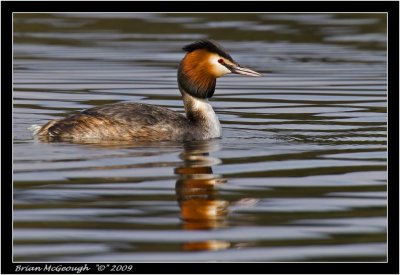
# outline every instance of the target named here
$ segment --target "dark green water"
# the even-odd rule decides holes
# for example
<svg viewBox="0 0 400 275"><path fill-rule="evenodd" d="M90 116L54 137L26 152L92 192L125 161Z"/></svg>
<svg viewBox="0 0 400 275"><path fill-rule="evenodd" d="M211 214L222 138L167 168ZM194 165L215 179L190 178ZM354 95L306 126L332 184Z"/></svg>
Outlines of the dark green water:
<svg viewBox="0 0 400 275"><path fill-rule="evenodd" d="M14 14L14 85L13 98L14 156L13 256L15 261L68 261L72 262L125 261L247 261L281 262L316 261L387 261L387 109L386 14L145 14L141 13L97 14L39 14ZM191 143L94 144L42 143L33 139L26 128L88 108L112 102L131 101L161 105L182 112L183 107L176 81L177 66L183 55L182 46L201 38L211 38L220 42L239 63L262 73L262 78L248 78L231 75L218 80L215 94L211 101L223 128L223 139Z"/></svg>

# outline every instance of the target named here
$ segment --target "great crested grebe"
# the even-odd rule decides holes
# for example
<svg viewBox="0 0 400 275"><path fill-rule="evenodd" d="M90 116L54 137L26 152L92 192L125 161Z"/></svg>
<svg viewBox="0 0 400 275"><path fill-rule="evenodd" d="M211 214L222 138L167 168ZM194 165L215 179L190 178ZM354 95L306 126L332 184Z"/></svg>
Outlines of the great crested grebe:
<svg viewBox="0 0 400 275"><path fill-rule="evenodd" d="M252 76L261 76L257 72L240 66L223 48L214 41L206 40L199 40L182 48L187 52L179 66L178 73L178 85L183 99L186 116L166 108L158 106L140 103L121 103L109 104L88 109L63 119L52 120L42 126L34 125L30 128L35 136L50 141L68 140L76 142L114 140L155 141L170 140L174 141L203 140L221 137L221 129L219 121L208 100L214 93L217 78L230 73Z"/></svg>

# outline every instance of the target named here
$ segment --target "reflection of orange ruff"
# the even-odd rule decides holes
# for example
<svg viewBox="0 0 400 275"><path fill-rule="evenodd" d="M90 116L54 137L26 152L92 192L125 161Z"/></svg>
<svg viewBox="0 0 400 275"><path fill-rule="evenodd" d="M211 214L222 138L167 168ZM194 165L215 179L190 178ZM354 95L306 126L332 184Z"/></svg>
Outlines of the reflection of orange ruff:
<svg viewBox="0 0 400 275"><path fill-rule="evenodd" d="M177 174L184 175L191 175L189 176L200 174L211 174L212 176L212 171L211 167L178 167L175 169L175 173Z"/></svg>
<svg viewBox="0 0 400 275"><path fill-rule="evenodd" d="M193 229L216 228L220 227L224 225L224 220L228 212L228 205L229 205L227 201L219 200L195 198L181 202L181 215L183 220L185 221L184 226L185 229L193 230Z"/></svg>
<svg viewBox="0 0 400 275"><path fill-rule="evenodd" d="M191 250L189 251L198 250L214 250L225 249L229 247L230 245L230 243L225 241L213 240L207 240L209 241L199 242L193 242L184 244L184 247L183 245L184 250Z"/></svg>

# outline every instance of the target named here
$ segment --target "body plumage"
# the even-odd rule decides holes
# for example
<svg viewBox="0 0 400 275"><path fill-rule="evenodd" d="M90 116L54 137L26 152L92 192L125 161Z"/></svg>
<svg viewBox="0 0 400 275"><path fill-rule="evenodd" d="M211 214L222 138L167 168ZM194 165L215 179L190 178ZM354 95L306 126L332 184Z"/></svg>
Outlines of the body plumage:
<svg viewBox="0 0 400 275"><path fill-rule="evenodd" d="M76 142L114 140L127 140L154 141L171 140L175 141L202 140L221 137L221 129L219 121L212 107L208 101L214 94L217 78L228 73L235 73L254 76L258 76L258 73L240 66L228 55L224 49L213 41L203 40L187 45L183 49L188 52L179 65L178 74L178 84L184 104L186 116L166 108L159 106L140 103L121 103L109 104L88 109L74 115L61 119L52 120L42 126L33 126L32 129L35 136L50 141L68 140Z"/></svg>

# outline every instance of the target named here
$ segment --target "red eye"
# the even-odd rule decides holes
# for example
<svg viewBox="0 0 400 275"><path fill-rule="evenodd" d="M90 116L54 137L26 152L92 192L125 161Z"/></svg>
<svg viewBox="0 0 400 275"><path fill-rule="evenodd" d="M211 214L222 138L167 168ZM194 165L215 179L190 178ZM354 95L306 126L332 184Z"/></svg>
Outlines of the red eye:
<svg viewBox="0 0 400 275"><path fill-rule="evenodd" d="M222 59L218 59L218 62L222 64L223 62L224 64L224 60Z"/></svg>

